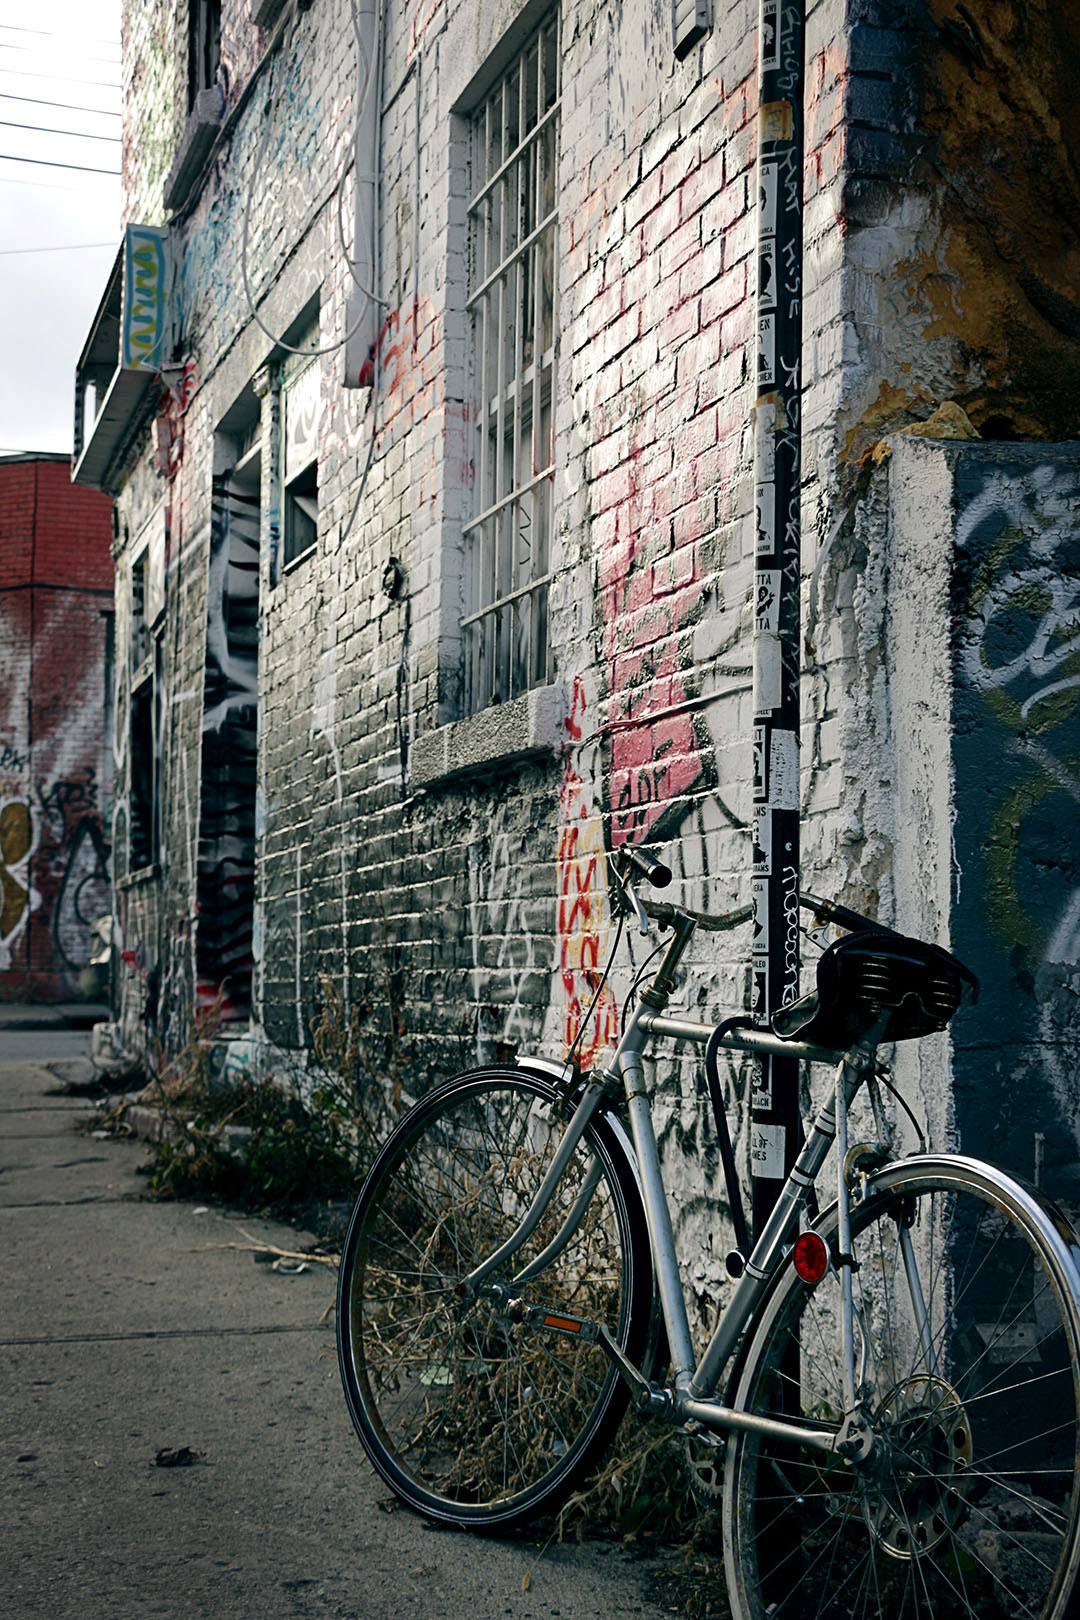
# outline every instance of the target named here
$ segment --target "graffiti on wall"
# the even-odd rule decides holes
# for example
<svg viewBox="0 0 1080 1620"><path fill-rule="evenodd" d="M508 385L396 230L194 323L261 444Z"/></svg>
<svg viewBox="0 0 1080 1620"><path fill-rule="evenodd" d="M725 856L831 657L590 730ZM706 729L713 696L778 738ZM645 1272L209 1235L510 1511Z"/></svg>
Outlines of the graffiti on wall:
<svg viewBox="0 0 1080 1620"><path fill-rule="evenodd" d="M501 815L481 833L479 829L469 841L467 859L469 902L468 907L472 957L472 997L476 1010L476 1049L478 1061L504 1060L531 1036L536 1003L547 998L547 975L539 972L543 948L531 923L527 868L521 857L527 838L498 825Z"/></svg>
<svg viewBox="0 0 1080 1620"><path fill-rule="evenodd" d="M0 804L0 949L9 948L25 926L33 906L40 905L40 896L31 887L29 867L34 844L34 823L29 806L23 800L13 799Z"/></svg>
<svg viewBox="0 0 1080 1620"><path fill-rule="evenodd" d="M959 560L958 597L962 628L957 651L957 723L956 729L957 859L963 874L958 911L958 950L967 950L985 988L977 1019L980 1042L1004 1051L1011 1083L992 1147L1016 1169L1033 1173L1033 1139L1056 1125L1044 1170L1052 1177L1066 1175L1080 1152L1080 705L1080 468L1075 460L1040 461L1015 458L989 465L981 458L961 461L957 471ZM980 1129L978 1098L970 1098L968 1130ZM958 1066L958 1096L964 1098L965 1059Z"/></svg>
<svg viewBox="0 0 1080 1620"><path fill-rule="evenodd" d="M197 1002L200 1006L213 1004L220 995L223 1019L245 1019L250 1011L253 950L255 850L259 501L234 487L227 475L214 479L207 606L206 654L202 740L202 772L197 869L198 923L196 941Z"/></svg>
<svg viewBox="0 0 1080 1620"><path fill-rule="evenodd" d="M78 994L78 974L89 962L91 924L110 909L110 847L105 828L112 810L112 764L104 729L106 631L100 593L42 602L31 612L28 592L18 592L0 602L0 973L19 993L45 997Z"/></svg>
<svg viewBox="0 0 1080 1620"><path fill-rule="evenodd" d="M610 948L610 915L607 897L606 856L602 812L591 784L599 780L599 746L586 742L586 696L584 679L579 675L574 682L570 713L564 721L568 745L559 802L560 826L557 850L557 932L563 997L561 1039L567 1051L576 1043L582 1066L589 1067L599 1051L614 1045L618 1038L618 1005L609 983L597 991ZM582 1022L595 996L597 1005L587 1026L582 1030Z"/></svg>

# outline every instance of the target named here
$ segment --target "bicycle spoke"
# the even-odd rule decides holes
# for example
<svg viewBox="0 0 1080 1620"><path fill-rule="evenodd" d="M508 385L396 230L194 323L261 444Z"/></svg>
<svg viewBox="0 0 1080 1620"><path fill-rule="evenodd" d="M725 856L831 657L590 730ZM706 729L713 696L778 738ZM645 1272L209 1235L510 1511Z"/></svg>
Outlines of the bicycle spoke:
<svg viewBox="0 0 1080 1620"><path fill-rule="evenodd" d="M856 1310L867 1378L859 1394L863 1412L879 1439L872 1465L806 1458L762 1441L759 1453L741 1435L731 1439L724 1528L743 1620L805 1620L807 1592L813 1590L821 1620L939 1620L1001 1614L1009 1620L1063 1620L1063 1572L1078 1533L1076 1468L1080 1439L1076 1366L1080 1313L1074 1304L1064 1311L1028 1217L948 1167L921 1182L916 1168L896 1175L897 1192L853 1208ZM837 1278L831 1273L813 1290L790 1277L758 1332L739 1397L753 1410L838 1418L842 1407ZM901 1221L909 1231L921 1286L915 1291L900 1252ZM789 1334L800 1347L790 1374ZM773 1453L784 1462L774 1474L768 1465Z"/></svg>
<svg viewBox="0 0 1080 1620"><path fill-rule="evenodd" d="M395 1488L427 1513L456 1522L512 1522L572 1488L626 1405L626 1390L595 1343L556 1340L528 1318L509 1320L500 1295L482 1285L475 1296L460 1284L511 1237L532 1203L564 1131L552 1114L550 1087L512 1072L494 1071L450 1085L404 1120L365 1186L342 1258L341 1361L354 1422L373 1459ZM549 1206L511 1264L522 1271L562 1233L561 1247L535 1278L518 1286L527 1310L536 1305L604 1323L630 1347L645 1338L650 1288L646 1250L630 1265L631 1244L645 1242L639 1202L634 1203L634 1236L623 1187L601 1135L590 1126L572 1155ZM601 1172L570 1233L562 1230L594 1161Z"/></svg>

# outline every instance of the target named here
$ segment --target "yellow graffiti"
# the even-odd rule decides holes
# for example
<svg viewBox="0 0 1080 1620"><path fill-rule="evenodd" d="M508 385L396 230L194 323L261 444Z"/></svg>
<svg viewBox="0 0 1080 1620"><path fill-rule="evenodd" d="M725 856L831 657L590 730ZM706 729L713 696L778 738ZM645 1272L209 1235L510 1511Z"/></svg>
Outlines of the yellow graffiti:
<svg viewBox="0 0 1080 1620"><path fill-rule="evenodd" d="M30 852L33 840L32 818L28 805L20 801L11 801L0 807L0 942L9 939L29 911L30 895L28 887L15 876L12 869L18 866Z"/></svg>
<svg viewBox="0 0 1080 1620"><path fill-rule="evenodd" d="M1063 781L1044 770L1016 782L1003 797L993 817L986 840L987 906L994 925L1007 941L1020 945L1037 957L1045 951L1048 930L1033 918L1022 896L1017 864L1020 856L1023 830L1028 818L1055 794L1067 790ZM1080 780L1080 759L1067 759L1059 762L1073 780Z"/></svg>

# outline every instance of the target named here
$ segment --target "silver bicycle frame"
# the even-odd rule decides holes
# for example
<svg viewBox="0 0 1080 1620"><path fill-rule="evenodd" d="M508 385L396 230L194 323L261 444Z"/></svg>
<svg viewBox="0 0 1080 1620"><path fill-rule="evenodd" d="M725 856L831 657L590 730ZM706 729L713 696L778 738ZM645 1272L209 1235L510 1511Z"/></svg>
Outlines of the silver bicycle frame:
<svg viewBox="0 0 1080 1620"><path fill-rule="evenodd" d="M834 1451L844 1430L833 1433L738 1411L713 1399L725 1368L785 1251L785 1247L839 1130L845 1134L847 1110L874 1057L870 1043L843 1054L806 1043L782 1040L766 1030L737 1030L722 1038L724 1048L760 1055L781 1055L834 1066L836 1085L819 1112L700 1361L696 1364L644 1073L643 1053L653 1036L707 1045L713 1026L664 1015L677 966L693 935L694 919L678 913L675 935L652 982L641 994L606 1072L593 1078L576 1105L548 1171L515 1233L464 1281L472 1291L501 1270L537 1228L554 1191L602 1098L621 1084L625 1093L660 1301L668 1339L674 1387L668 1410L675 1421L698 1421L726 1429L743 1429L797 1442L826 1453ZM598 1171L587 1179L558 1233L541 1255L508 1284L489 1283L493 1295L505 1296L538 1273L571 1239L600 1176ZM850 1273L841 1277L845 1395L850 1416L855 1407L854 1338ZM841 1247L847 1227L847 1193L840 1158L839 1191Z"/></svg>

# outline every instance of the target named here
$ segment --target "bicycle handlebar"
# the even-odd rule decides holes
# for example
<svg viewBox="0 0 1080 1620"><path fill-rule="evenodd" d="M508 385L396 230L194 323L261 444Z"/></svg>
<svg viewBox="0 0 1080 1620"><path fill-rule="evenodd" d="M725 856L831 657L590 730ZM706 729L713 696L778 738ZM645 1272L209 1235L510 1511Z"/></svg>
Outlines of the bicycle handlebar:
<svg viewBox="0 0 1080 1620"><path fill-rule="evenodd" d="M693 918L697 926L708 931L727 931L754 916L754 907L750 905L739 907L728 913L712 914L696 911L688 907L640 899L633 890L635 875L655 888L666 888L672 879L672 868L637 846L623 844L614 853L614 868L626 895L641 919L646 915L664 927L673 927L677 915ZM799 901L801 907L814 913L817 918L853 932L872 931L901 939L897 931L837 902L800 890Z"/></svg>
<svg viewBox="0 0 1080 1620"><path fill-rule="evenodd" d="M671 868L645 851L631 845L623 845L617 853L624 864L632 867L655 888L666 888L673 878Z"/></svg>
<svg viewBox="0 0 1080 1620"><path fill-rule="evenodd" d="M677 915L689 916L701 928L708 931L727 931L754 917L754 906L746 905L724 914L709 914L683 906L676 907L669 902L641 901L645 914L664 927L673 926ZM799 897L801 907L812 912L818 917L854 932L870 931L901 937L894 930L844 906L800 890Z"/></svg>

